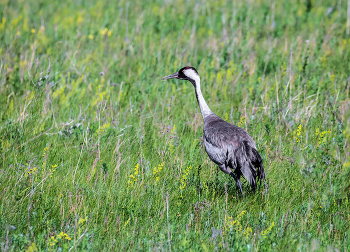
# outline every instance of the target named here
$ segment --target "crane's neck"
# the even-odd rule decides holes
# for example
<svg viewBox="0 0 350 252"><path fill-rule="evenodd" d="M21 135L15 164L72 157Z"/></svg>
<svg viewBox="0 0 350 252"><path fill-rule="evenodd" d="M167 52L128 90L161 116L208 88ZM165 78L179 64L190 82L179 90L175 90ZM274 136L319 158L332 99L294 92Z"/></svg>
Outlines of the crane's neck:
<svg viewBox="0 0 350 252"><path fill-rule="evenodd" d="M195 78L193 82L191 81L195 88L196 97L200 108L203 119L204 120L208 115L213 114L213 113L208 106L202 94L200 87L200 80L199 76Z"/></svg>

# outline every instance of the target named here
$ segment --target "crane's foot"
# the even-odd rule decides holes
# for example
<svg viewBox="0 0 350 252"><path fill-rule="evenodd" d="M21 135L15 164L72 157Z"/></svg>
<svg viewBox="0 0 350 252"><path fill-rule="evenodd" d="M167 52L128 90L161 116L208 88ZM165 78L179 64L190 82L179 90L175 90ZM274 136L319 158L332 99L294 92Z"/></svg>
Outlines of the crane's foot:
<svg viewBox="0 0 350 252"><path fill-rule="evenodd" d="M216 169L216 176L215 183L215 187L218 188L219 182L218 173L218 169Z"/></svg>
<svg viewBox="0 0 350 252"><path fill-rule="evenodd" d="M245 199L242 187L241 181L238 179L236 180L237 190L237 198L240 190L241 193L244 201L245 201Z"/></svg>
<svg viewBox="0 0 350 252"><path fill-rule="evenodd" d="M268 189L266 187L264 193L267 194L268 194Z"/></svg>
<svg viewBox="0 0 350 252"><path fill-rule="evenodd" d="M245 202L245 198L243 193L242 186L240 179L240 174L237 174L232 172L230 173L229 173L234 179L236 183L237 189L237 199L239 196L239 191L241 192L243 199Z"/></svg>
<svg viewBox="0 0 350 252"><path fill-rule="evenodd" d="M268 192L268 186L265 180L264 179L265 192L266 195Z"/></svg>

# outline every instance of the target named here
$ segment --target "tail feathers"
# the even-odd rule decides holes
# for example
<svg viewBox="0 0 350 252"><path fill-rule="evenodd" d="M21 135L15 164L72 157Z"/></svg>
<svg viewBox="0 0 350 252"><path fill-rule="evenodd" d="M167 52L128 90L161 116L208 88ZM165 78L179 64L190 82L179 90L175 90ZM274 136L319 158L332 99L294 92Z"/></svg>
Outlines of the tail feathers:
<svg viewBox="0 0 350 252"><path fill-rule="evenodd" d="M265 182L265 173L261 156L260 155L257 150L249 145L248 142L244 141L239 148L236 149L235 154L236 163L237 167L248 181L249 181L251 187L254 192L255 190L257 185L256 184L257 177L260 181L263 180L266 188L267 188L267 186Z"/></svg>
<svg viewBox="0 0 350 252"><path fill-rule="evenodd" d="M256 149L252 148L249 149L251 149L253 154L254 154L251 160L252 160L252 164L256 167L257 167L257 175L260 181L261 180L265 180L265 173L261 156L260 155Z"/></svg>
<svg viewBox="0 0 350 252"><path fill-rule="evenodd" d="M254 192L256 188L256 182L257 172L250 160L247 150L248 149L246 144L242 144L239 148L237 148L235 152L235 156L237 168L249 182L251 187Z"/></svg>

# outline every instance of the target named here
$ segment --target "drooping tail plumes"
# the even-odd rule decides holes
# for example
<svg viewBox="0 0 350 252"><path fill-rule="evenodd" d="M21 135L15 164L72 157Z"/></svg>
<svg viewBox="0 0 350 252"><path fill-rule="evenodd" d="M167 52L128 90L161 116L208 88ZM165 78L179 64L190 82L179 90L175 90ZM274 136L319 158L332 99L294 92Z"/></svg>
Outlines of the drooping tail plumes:
<svg viewBox="0 0 350 252"><path fill-rule="evenodd" d="M243 141L240 147L236 149L235 154L237 167L244 176L249 182L252 189L255 193L256 187L256 181L258 177L260 184L263 179L266 191L267 191L267 185L265 179L265 173L261 156L256 149L250 146L247 141Z"/></svg>
<svg viewBox="0 0 350 252"><path fill-rule="evenodd" d="M257 177L258 177L260 181L260 186L261 184L261 180L262 182L263 180L266 193L267 193L268 188L265 177L266 177L265 171L264 170L263 161L258 151L255 149L251 147L250 148L253 154L251 157L252 163L257 169Z"/></svg>

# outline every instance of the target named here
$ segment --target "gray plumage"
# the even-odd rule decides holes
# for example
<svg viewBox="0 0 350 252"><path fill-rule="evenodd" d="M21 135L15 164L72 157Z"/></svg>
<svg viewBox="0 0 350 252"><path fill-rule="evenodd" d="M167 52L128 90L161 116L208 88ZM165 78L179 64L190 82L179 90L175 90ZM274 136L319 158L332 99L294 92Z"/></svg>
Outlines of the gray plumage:
<svg viewBox="0 0 350 252"><path fill-rule="evenodd" d="M205 149L210 159L219 166L220 170L230 175L235 179L237 186L243 194L240 178L242 174L248 181L253 191L255 192L257 183L256 182L257 178L264 181L267 190L267 186L265 180L265 174L262 159L256 148L255 142L249 134L243 129L237 126L228 123L213 113L204 119L204 125L203 136Z"/></svg>
<svg viewBox="0 0 350 252"><path fill-rule="evenodd" d="M220 170L231 176L235 179L237 187L238 187L244 198L244 196L240 179L242 175L248 180L254 193L257 186L257 179L264 181L265 188L267 192L267 187L262 159L257 149L254 141L247 131L237 126L231 124L225 121L213 113L209 108L204 99L200 89L200 78L197 70L192 67L184 67L177 72L162 79L176 78L190 81L194 86L198 103L200 107L204 122L203 135L205 149L210 159L217 164Z"/></svg>

